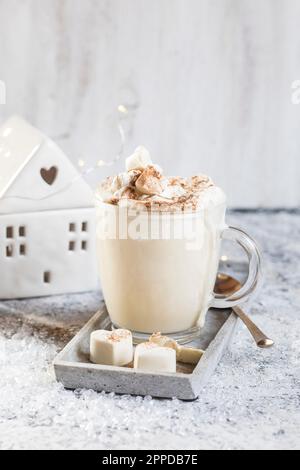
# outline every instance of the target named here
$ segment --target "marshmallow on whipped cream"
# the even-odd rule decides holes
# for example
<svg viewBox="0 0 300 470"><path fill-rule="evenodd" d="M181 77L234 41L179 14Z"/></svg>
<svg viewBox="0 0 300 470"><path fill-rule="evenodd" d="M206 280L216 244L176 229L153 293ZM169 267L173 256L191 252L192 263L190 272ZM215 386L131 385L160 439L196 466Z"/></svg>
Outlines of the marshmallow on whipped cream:
<svg viewBox="0 0 300 470"><path fill-rule="evenodd" d="M100 330L92 331L90 339L90 358L91 362L98 364L118 366L123 366L129 364L133 359L133 341L131 331L123 329L118 329L114 331Z"/></svg>
<svg viewBox="0 0 300 470"><path fill-rule="evenodd" d="M141 146L139 146L131 156L126 159L126 168L127 172L131 171L132 170L142 170L152 165L152 162L151 157L149 152L145 147Z"/></svg>
<svg viewBox="0 0 300 470"><path fill-rule="evenodd" d="M115 205L123 204L133 206L138 209L144 209L154 211L163 211L178 212L188 210L196 211L199 207L211 203L216 204L225 202L225 197L223 192L220 188L216 187L210 178L204 175L198 175L187 178L175 177L165 177L161 168L157 165L153 163L149 152L144 146L139 146L132 155L126 159L126 171L115 176L108 177L100 186L98 190L98 196L103 202Z"/></svg>

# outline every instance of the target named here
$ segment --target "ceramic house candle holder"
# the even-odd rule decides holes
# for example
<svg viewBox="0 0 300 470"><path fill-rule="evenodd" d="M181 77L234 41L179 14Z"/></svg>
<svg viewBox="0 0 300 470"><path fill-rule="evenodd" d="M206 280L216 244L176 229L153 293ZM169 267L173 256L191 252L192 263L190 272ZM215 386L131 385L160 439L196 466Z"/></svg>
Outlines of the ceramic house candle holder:
<svg viewBox="0 0 300 470"><path fill-rule="evenodd" d="M0 270L1 274L0 291L0 299L22 298L88 291L98 287L96 260L96 241L95 216L92 191L59 147L52 141L19 117L12 117L0 129Z"/></svg>

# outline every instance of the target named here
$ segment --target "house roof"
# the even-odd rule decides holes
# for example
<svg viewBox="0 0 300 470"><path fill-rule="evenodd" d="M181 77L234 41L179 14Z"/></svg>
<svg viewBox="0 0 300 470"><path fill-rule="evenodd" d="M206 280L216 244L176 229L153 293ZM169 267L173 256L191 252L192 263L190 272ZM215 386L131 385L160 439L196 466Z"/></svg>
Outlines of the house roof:
<svg viewBox="0 0 300 470"><path fill-rule="evenodd" d="M21 172L31 160L42 144L44 140L43 134L29 124L20 117L14 116L7 121L0 129L0 198L2 198Z"/></svg>
<svg viewBox="0 0 300 470"><path fill-rule="evenodd" d="M65 209L85 208L94 206L92 190L78 170L72 163L66 155L51 139L19 117L12 117L0 129L0 216L5 214L56 210ZM45 177L55 168L54 180L50 183Z"/></svg>

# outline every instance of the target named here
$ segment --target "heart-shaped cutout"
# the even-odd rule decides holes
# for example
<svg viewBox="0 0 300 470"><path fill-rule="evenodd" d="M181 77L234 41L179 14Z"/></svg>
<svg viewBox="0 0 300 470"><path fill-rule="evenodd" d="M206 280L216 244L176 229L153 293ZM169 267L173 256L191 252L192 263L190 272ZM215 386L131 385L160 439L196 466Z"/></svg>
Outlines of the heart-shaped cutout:
<svg viewBox="0 0 300 470"><path fill-rule="evenodd" d="M40 172L42 178L47 184L51 186L55 181L57 177L58 171L58 170L55 166L52 167L48 169L42 168Z"/></svg>

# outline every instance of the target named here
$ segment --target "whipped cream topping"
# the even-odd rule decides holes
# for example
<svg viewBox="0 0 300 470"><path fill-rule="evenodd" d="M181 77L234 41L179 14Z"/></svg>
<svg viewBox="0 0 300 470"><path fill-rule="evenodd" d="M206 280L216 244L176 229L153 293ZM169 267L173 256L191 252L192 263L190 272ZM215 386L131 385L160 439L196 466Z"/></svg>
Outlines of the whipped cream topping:
<svg viewBox="0 0 300 470"><path fill-rule="evenodd" d="M115 205L129 205L139 209L155 211L178 212L188 210L196 211L201 207L210 204L218 204L225 201L225 196L222 190L216 186L208 176L202 175L196 175L188 178L176 177L165 177L161 168L152 162L151 156L146 148L139 146L132 155L126 159L126 172L106 178L101 184L98 190L98 196L103 202Z"/></svg>

